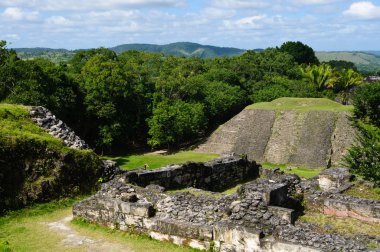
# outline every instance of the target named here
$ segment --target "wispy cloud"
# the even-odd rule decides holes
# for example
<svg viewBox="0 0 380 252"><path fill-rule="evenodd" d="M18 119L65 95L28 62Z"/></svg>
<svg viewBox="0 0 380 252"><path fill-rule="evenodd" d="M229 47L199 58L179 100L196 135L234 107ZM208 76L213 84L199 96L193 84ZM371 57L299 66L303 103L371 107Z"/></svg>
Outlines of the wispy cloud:
<svg viewBox="0 0 380 252"><path fill-rule="evenodd" d="M103 10L116 8L129 7L173 7L184 6L186 2L185 0L105 0L84 0L80 1L76 0L59 0L61 1L53 0L3 0L0 2L0 6L5 7L19 7L32 8L42 10L56 11L75 10L77 11L82 10L86 10L103 9Z"/></svg>
<svg viewBox="0 0 380 252"><path fill-rule="evenodd" d="M32 21L37 19L39 14L37 11L25 11L19 8L11 7L9 7L5 9L1 15L3 18L11 20L20 21L24 21L22 20L28 21Z"/></svg>

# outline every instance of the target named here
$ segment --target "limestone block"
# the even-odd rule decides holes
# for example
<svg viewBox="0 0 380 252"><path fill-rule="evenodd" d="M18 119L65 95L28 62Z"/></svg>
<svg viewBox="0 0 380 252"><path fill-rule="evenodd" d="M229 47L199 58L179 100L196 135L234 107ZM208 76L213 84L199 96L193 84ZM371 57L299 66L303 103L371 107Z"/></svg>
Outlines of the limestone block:
<svg viewBox="0 0 380 252"><path fill-rule="evenodd" d="M278 217L282 219L288 221L286 222L291 223L293 224L295 220L295 211L292 209L280 207L274 206L268 206L268 209L273 215Z"/></svg>
<svg viewBox="0 0 380 252"><path fill-rule="evenodd" d="M332 169L327 169L320 173L319 178L319 187L320 187L322 191L329 191L335 189L337 189L345 184L349 183L352 177L352 176L347 168L330 168Z"/></svg>
<svg viewBox="0 0 380 252"><path fill-rule="evenodd" d="M214 226L214 230L213 230L216 249L219 249L221 251L228 251L228 248L233 248L232 252L233 251L261 251L260 238L262 234L261 231L241 226L230 225L226 223L219 223Z"/></svg>
<svg viewBox="0 0 380 252"><path fill-rule="evenodd" d="M212 227L207 225L193 224L187 222L183 222L171 220L157 220L156 225L152 229L153 231L158 232L163 234L176 235L181 237L185 237L193 239L202 240L212 240Z"/></svg>
<svg viewBox="0 0 380 252"><path fill-rule="evenodd" d="M145 217L152 217L154 214L154 209L151 203L141 203L135 202L137 203L129 202L121 202L120 204L121 212L128 215L138 216Z"/></svg>

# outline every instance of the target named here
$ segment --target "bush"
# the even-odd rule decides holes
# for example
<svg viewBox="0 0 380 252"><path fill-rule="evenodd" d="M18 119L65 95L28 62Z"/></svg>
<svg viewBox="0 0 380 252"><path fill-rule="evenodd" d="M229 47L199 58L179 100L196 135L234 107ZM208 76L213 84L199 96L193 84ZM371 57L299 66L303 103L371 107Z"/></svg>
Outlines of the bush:
<svg viewBox="0 0 380 252"><path fill-rule="evenodd" d="M357 120L361 120L367 123L372 124L380 128L380 82L376 82L378 83L373 83L365 85L358 90L354 98L354 115Z"/></svg>
<svg viewBox="0 0 380 252"><path fill-rule="evenodd" d="M356 144L349 149L348 155L345 156L345 160L351 171L354 173L362 176L366 179L375 182L376 185L380 185L380 129L376 126L364 124L363 122L357 122L355 127L359 130Z"/></svg>

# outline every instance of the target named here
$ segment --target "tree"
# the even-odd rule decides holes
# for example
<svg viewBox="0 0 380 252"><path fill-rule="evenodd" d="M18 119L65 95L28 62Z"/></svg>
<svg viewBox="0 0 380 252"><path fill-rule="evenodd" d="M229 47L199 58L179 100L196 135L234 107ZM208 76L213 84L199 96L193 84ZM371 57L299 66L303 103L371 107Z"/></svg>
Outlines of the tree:
<svg viewBox="0 0 380 252"><path fill-rule="evenodd" d="M166 145L169 149L187 140L190 140L198 136L200 131L204 130L206 126L207 120L204 113L204 106L200 103L187 103L181 100L169 101L170 100L165 100L157 104L157 105L153 110L153 116L148 120L149 128L150 126L149 135L151 136L148 142L153 147Z"/></svg>
<svg viewBox="0 0 380 252"><path fill-rule="evenodd" d="M100 149L108 148L117 143L125 143L130 140L134 133L134 125L136 112L136 108L133 103L135 94L133 88L135 81L135 76L127 74L121 67L118 61L100 54L91 57L82 69L81 75L82 79L81 85L85 92L84 102L89 125L91 125L90 133L92 139L96 139L96 144Z"/></svg>
<svg viewBox="0 0 380 252"><path fill-rule="evenodd" d="M359 71L358 70L354 63L349 61L339 60L332 60L325 63L331 66L331 67L336 69L336 70L340 71L344 69L351 69L355 71Z"/></svg>
<svg viewBox="0 0 380 252"><path fill-rule="evenodd" d="M337 79L336 72L332 69L330 65L324 64L322 64L318 66L316 65L309 65L304 68L302 67L300 68L303 76L304 78L317 87L317 89L321 91L325 89L332 88L337 81Z"/></svg>
<svg viewBox="0 0 380 252"><path fill-rule="evenodd" d="M376 186L380 186L380 128L375 126L358 121L355 125L358 130L358 134L356 139L356 143L349 149L348 154L344 158L344 160L352 172L358 174L362 176L366 179L375 182Z"/></svg>
<svg viewBox="0 0 380 252"><path fill-rule="evenodd" d="M362 176L366 179L373 181L378 186L380 186L380 82L376 83L365 85L359 89L354 97L354 125L358 131L356 142L349 150L344 159L347 165L353 172Z"/></svg>
<svg viewBox="0 0 380 252"><path fill-rule="evenodd" d="M368 124L372 124L380 128L380 82L375 83L366 84L359 88L356 93L353 100L354 108L354 116L356 120L360 120Z"/></svg>
<svg viewBox="0 0 380 252"><path fill-rule="evenodd" d="M346 105L348 103L350 91L355 87L359 85L363 82L363 77L352 69L344 69L339 72L339 77L337 81L334 86L334 88L337 92L341 92L342 96L342 103Z"/></svg>
<svg viewBox="0 0 380 252"><path fill-rule="evenodd" d="M305 44L299 41L295 42L290 41L283 43L280 48L280 50L289 54L293 56L295 60L298 64L319 64L319 61L315 54L314 50L312 48Z"/></svg>

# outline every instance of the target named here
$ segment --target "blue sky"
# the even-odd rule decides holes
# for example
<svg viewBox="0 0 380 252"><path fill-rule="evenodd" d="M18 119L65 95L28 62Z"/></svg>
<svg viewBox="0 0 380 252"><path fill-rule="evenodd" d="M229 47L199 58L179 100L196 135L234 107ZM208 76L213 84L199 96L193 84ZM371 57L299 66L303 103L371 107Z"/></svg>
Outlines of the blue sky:
<svg viewBox="0 0 380 252"><path fill-rule="evenodd" d="M380 0L359 1L355 0L58 0L0 0L0 39L8 41L10 47L43 47L76 49L80 48L109 47L126 43L144 43L163 44L181 41L187 41L205 44L252 49L279 46L286 41L302 41L317 50L380 50Z"/></svg>

